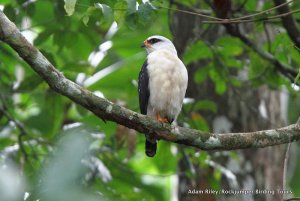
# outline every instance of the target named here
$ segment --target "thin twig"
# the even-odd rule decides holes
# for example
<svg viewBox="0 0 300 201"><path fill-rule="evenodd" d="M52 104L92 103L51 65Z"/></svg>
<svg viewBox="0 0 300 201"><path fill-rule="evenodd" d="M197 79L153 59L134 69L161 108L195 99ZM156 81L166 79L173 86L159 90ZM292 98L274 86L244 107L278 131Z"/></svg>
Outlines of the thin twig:
<svg viewBox="0 0 300 201"><path fill-rule="evenodd" d="M16 120L7 112L5 108L6 108L5 104L3 109L3 107L0 107L0 110L2 113L9 121L13 122L15 126L19 129L20 133L18 136L18 142L20 149L21 152L24 158L24 161L28 161L26 160L28 159L27 154L22 141L23 135L24 137L27 133L24 127L20 122ZM2 99L2 103L4 104L4 102Z"/></svg>
<svg viewBox="0 0 300 201"><path fill-rule="evenodd" d="M288 15L294 14L295 13L300 12L300 9L296 9L296 10L291 11L277 15L275 15L267 18L270 19L274 19L287 16Z"/></svg>
<svg viewBox="0 0 300 201"><path fill-rule="evenodd" d="M184 13L198 16L209 19L213 19L211 20L207 20L202 22L202 23L213 24L227 24L246 23L260 21L269 21L295 13L300 12L300 9L296 9L296 10L272 16L264 16L260 18L256 19L247 19L259 16L260 16L264 14L268 14L269 12L284 6L294 1L295 0L291 0L289 1L284 3L266 10L253 14L243 16L235 18L229 18L225 19L212 16L195 12L179 9L161 6L158 7L161 8L175 11Z"/></svg>
<svg viewBox="0 0 300 201"><path fill-rule="evenodd" d="M279 18L284 17L288 15L289 15L300 12L300 9L295 9L297 10L289 11L289 12L276 15L272 16L267 16L256 19L242 20L236 20L235 18L231 19L222 19L222 21L216 21L212 20L202 21L202 23L211 24L232 24L247 23L251 22L266 21L272 21Z"/></svg>
<svg viewBox="0 0 300 201"><path fill-rule="evenodd" d="M191 11L184 10L180 9L173 8L161 6L158 7L161 8L175 11L189 14L199 16L204 18L216 20L221 21L225 20L221 18L220 18L207 15L199 13L198 13Z"/></svg>
<svg viewBox="0 0 300 201"><path fill-rule="evenodd" d="M288 1L284 3L279 5L263 11L257 13L244 16L236 18L231 19L233 20L238 20L245 19L258 16L264 14L266 14L273 10L277 9L290 3L294 1L295 0L292 0Z"/></svg>
<svg viewBox="0 0 300 201"><path fill-rule="evenodd" d="M264 17L262 18L257 19L241 20L233 21L229 19L224 19L223 21L219 21L207 20L202 21L203 24L240 24L245 23L256 22L265 21L263 22L269 21L267 22L271 21L275 21L275 19L272 19L268 17Z"/></svg>

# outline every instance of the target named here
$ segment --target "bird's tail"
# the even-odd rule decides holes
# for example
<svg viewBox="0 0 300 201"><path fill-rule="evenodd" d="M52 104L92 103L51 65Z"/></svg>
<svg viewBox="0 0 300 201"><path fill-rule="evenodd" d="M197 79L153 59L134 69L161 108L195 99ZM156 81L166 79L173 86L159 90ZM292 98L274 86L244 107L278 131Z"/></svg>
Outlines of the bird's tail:
<svg viewBox="0 0 300 201"><path fill-rule="evenodd" d="M153 157L156 153L157 146L157 142L155 141L156 142L152 142L146 139L145 146L145 152L148 157Z"/></svg>

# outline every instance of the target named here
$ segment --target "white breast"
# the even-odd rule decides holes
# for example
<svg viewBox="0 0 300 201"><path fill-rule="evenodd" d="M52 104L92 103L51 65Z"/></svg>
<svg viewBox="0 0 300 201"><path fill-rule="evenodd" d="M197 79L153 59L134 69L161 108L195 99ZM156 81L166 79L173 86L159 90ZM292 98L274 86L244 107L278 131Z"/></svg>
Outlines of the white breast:
<svg viewBox="0 0 300 201"><path fill-rule="evenodd" d="M148 66L147 66L149 77L149 84L150 96L147 111L147 115L154 116L158 111L162 117L168 117L174 119L176 119L181 109L187 86L188 78L187 72L186 68L182 62L177 56L177 55L167 50L163 49L152 52L148 56Z"/></svg>

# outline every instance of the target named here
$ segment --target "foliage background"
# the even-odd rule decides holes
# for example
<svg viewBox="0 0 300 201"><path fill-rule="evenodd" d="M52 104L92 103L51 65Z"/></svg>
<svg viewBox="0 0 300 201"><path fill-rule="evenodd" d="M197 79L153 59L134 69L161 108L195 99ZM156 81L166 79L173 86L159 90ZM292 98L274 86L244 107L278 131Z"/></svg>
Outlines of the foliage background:
<svg viewBox="0 0 300 201"><path fill-rule="evenodd" d="M146 158L144 152L144 137L131 130L110 122L105 123L84 109L52 91L17 55L13 50L3 43L0 43L0 154L1 158L0 185L0 196L5 200L22 200L25 191L29 193L28 199L59 200L176 200L179 186L177 177L183 175L192 181L196 178L195 168L201 168L210 175L208 179L209 188L221 189L221 179L225 173L221 166L211 164L218 164L218 157L205 152L164 142L159 142L158 153L154 158ZM157 9L153 6L169 6L169 1L152 1L118 0L108 1L80 0L76 1L48 0L27 1L23 0L0 0L1 8L23 33L66 77L84 86L88 89L110 100L138 112L137 81L138 74L146 55L140 44L149 36L159 34L173 39L173 35L170 31L172 18L169 9ZM290 81L275 71L271 64L262 59L239 40L228 35L224 35L212 43L199 38L191 40L180 56L186 65L191 65L200 60L206 60L206 65L189 74L190 79L200 86L208 79L212 81L215 93L221 97L231 89L241 87L246 83L253 89L265 85L272 90L282 90L288 97L286 103L288 107L286 123L295 122L299 116L299 88L291 85ZM299 69L300 58L299 51L293 44L280 23L273 23L272 42L256 39L264 30L264 22L259 21L252 24L250 35L265 50L271 53L282 62ZM212 131L212 123L207 121L206 114L214 114L222 110L223 105L219 105L212 99L197 99L193 102L185 104L179 119L179 124L202 130ZM294 147L288 183L294 194L300 194L299 174L300 162L297 158L299 152L298 143ZM239 1L233 1L237 5L243 5L244 11L248 13L256 11L257 1L248 1L244 4ZM246 79L229 75L233 71L241 71L248 68ZM191 8L201 5L198 1L187 0L180 3L185 6ZM226 152L233 160L239 160L238 151ZM272 2L265 2L261 8L263 10L273 6ZM182 172L178 167L183 162L189 167ZM201 9L211 11L209 4L202 3ZM290 8L300 8L300 2L294 2ZM204 24L201 29L205 29L211 26L223 26L219 25ZM300 15L296 12L295 17L300 21ZM17 186L13 188L15 193L11 192L12 186Z"/></svg>

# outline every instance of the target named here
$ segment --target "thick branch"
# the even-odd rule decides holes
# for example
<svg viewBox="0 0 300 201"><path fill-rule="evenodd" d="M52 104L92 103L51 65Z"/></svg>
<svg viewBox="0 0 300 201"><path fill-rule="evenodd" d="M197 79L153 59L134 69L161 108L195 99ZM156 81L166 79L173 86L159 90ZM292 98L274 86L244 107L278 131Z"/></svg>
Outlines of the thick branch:
<svg viewBox="0 0 300 201"><path fill-rule="evenodd" d="M261 131L246 133L235 133L219 134L207 133L197 130L179 127L173 127L167 124L162 124L151 118L140 114L117 105L105 99L98 97L91 92L85 89L73 82L65 78L63 74L56 69L41 53L41 52L30 44L22 35L13 23L0 10L0 39L9 45L45 80L52 89L84 107L89 110L102 119L112 121L143 133L155 134L160 139L199 148L205 150L228 150L271 146L300 140L300 123L295 124L278 129Z"/></svg>

